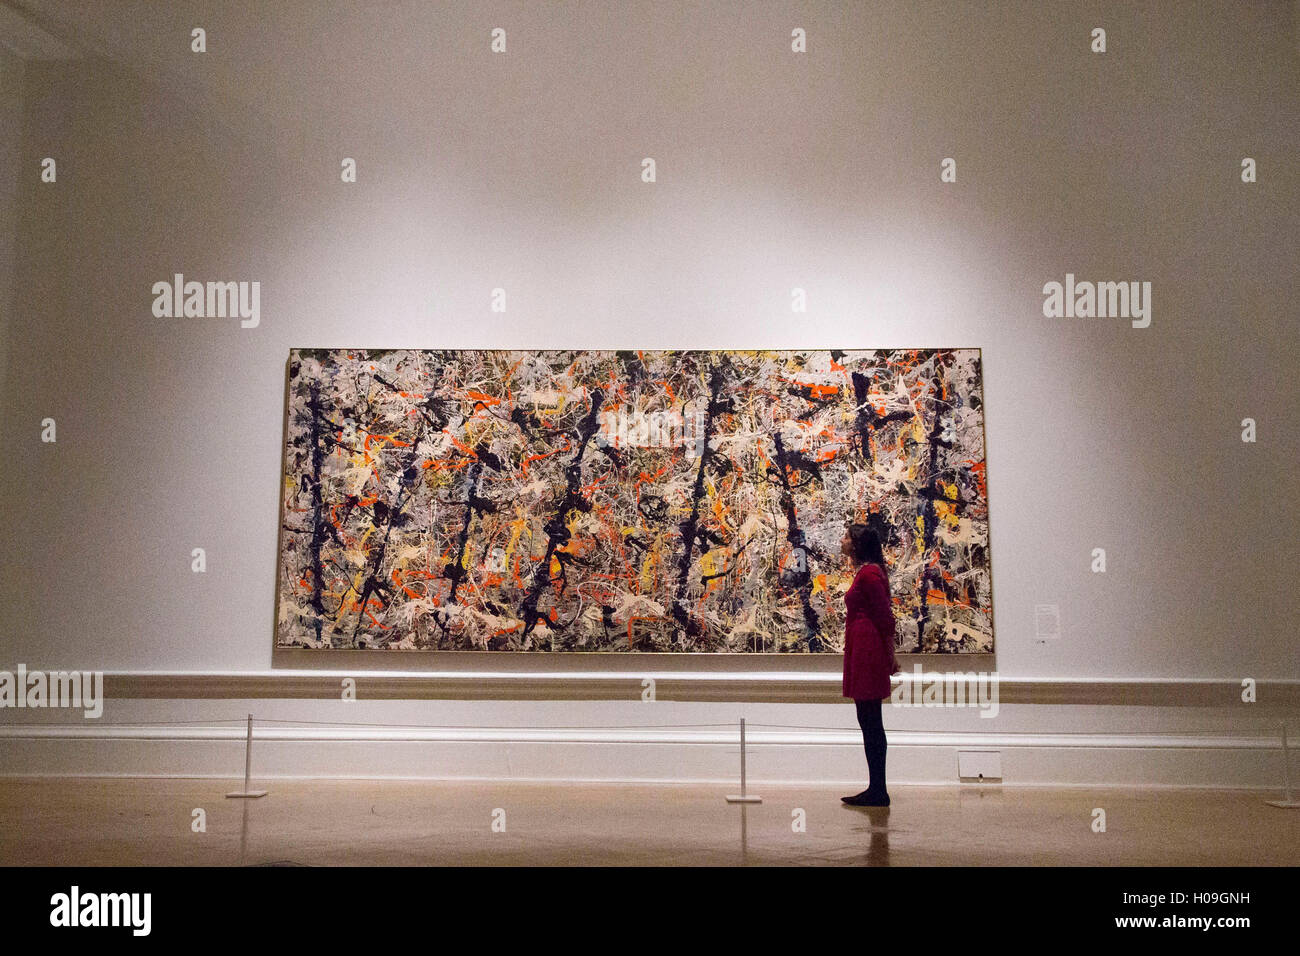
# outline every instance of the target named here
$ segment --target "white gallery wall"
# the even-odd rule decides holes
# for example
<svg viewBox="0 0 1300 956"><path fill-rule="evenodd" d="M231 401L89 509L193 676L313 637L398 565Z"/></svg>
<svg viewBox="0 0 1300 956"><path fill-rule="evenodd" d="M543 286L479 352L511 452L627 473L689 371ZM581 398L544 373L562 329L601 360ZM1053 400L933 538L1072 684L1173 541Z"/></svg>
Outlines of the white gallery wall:
<svg viewBox="0 0 1300 956"><path fill-rule="evenodd" d="M345 4L296 1L264 5L28 0L0 5L78 55L4 54L0 97L3 462L0 466L0 666L205 675L282 672L272 653L286 364L289 348L982 348L996 656L980 666L1013 681L1267 681L1294 706L1300 669L1295 572L1300 555L1297 324L1300 296L1300 73L1294 3ZM517 700L289 700L259 697L113 699L94 730L34 732L67 713L0 713L0 772L217 773L240 770L239 714L287 721L268 742L266 773L723 778L734 760L722 729L692 740L663 726L751 721L771 726L752 771L768 779L857 780L866 770L850 704ZM1271 783L1282 767L1254 712L1233 707L1137 706L1113 698L1102 704L1008 706L992 721L971 711L889 709L891 781L954 781L956 748L1001 749L1007 782ZM174 276L260 283L260 319L155 317L152 286ZM1151 283L1150 320L1044 317L1044 285L1075 281ZM599 670L605 662L488 656L474 670ZM372 740L292 721L385 723ZM1035 606L1059 607L1060 637L1035 640ZM384 658L348 666L418 672L439 662ZM839 658L790 665L838 675ZM191 549L205 549L207 572L191 571ZM44 158L57 161L57 181L41 182ZM492 53L492 29L505 29L506 52ZM791 311L794 288L806 290L807 312ZM206 52L192 51L192 28L205 29ZM806 30L807 52L791 51L794 29ZM58 441L42 442L42 420L53 418ZM356 160L356 183L341 180L343 160ZM1105 548L1106 573L1092 571L1094 548ZM1106 30L1106 52L1092 52L1094 28ZM478 741L480 727L514 728Z"/></svg>

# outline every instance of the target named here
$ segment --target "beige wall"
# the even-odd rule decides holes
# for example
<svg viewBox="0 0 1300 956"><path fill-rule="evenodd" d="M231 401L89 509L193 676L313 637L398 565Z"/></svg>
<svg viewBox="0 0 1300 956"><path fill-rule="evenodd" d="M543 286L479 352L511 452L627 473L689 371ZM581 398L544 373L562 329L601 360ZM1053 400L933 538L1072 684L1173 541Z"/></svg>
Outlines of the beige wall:
<svg viewBox="0 0 1300 956"><path fill-rule="evenodd" d="M998 671L1018 677L1296 678L1297 399L1295 369L1298 80L1292 4L1115 5L1017 4L729 4L255 5L260 15L182 4L45 2L28 5L91 55L82 61L26 64L22 122L4 123L2 209L18 211L0 253L16 247L13 306L5 309L0 524L4 529L2 658L32 666L130 670L255 670L270 667L285 360L290 346L531 347L981 346L984 360ZM1151 280L1155 316L1146 330L1119 319L1044 319L1041 286L1069 272L1085 280ZM150 285L172 275L262 282L262 322L154 319ZM1059 604L1063 637L1046 648L1033 643L1033 606ZM35 181L43 155L59 159L57 187ZM1088 53L1087 32L1106 26L1111 52ZM206 25L209 53L189 53L188 30ZM508 29L508 55L486 49L491 26ZM359 160L360 183L339 183L341 157ZM792 27L809 30L809 54L788 52ZM791 287L808 289L808 315L789 313ZM1258 160L1260 183L1239 182L1241 157ZM1107 548L1108 574L1089 572L1091 548ZM508 289L508 314L489 312L489 291ZM940 184L939 162L956 157L959 182ZM657 159L658 183L639 182L641 157ZM57 445L38 441L43 417L58 420ZM190 573L192 547L207 549L207 575ZM1258 444L1241 443L1239 421L1258 420Z"/></svg>
<svg viewBox="0 0 1300 956"><path fill-rule="evenodd" d="M22 96L24 81L23 60L0 47L0 128L6 131L0 139L0 222L6 227L0 230L0 317L4 317L0 324L0 393L6 396L5 379L8 367L7 352L11 323L13 282L17 240L15 224L18 212L19 160L22 150L20 133L23 128Z"/></svg>

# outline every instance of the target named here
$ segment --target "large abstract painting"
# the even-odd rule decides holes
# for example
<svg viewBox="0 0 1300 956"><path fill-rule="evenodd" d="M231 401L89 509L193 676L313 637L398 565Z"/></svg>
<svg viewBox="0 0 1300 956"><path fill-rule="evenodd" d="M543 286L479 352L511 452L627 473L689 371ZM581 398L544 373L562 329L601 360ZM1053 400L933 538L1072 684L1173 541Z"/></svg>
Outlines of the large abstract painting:
<svg viewBox="0 0 1300 956"><path fill-rule="evenodd" d="M290 354L278 583L277 646L449 651L813 653L843 650L844 594L852 576L839 552L846 521L870 523L886 545L900 652L975 653L994 649L980 350L577 351L297 349Z"/></svg>

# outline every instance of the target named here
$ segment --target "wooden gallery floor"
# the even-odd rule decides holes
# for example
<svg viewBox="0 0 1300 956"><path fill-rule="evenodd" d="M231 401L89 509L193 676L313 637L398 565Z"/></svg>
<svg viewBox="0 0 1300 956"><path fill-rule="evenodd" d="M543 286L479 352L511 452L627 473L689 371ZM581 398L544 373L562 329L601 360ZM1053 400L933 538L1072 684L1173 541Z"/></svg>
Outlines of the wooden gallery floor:
<svg viewBox="0 0 1300 956"><path fill-rule="evenodd" d="M187 779L64 779L0 778L0 864L7 865L567 865L1268 865L1300 865L1300 811L1265 806L1274 793L1201 790L1054 790L1006 787L894 787L889 810L856 810L840 805L841 789L763 786L761 806L726 805L727 786L676 785L664 786L338 780L266 781L270 795L253 801L224 798L243 781ZM1094 809L1105 810L1105 832L1093 832ZM194 829L201 816L207 832Z"/></svg>

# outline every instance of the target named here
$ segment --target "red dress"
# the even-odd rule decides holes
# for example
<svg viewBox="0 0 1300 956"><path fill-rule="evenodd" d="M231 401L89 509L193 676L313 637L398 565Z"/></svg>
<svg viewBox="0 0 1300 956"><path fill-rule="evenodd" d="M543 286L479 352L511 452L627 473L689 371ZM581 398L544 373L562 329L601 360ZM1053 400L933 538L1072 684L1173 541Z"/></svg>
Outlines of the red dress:
<svg viewBox="0 0 1300 956"><path fill-rule="evenodd" d="M857 700L874 700L890 697L895 625L891 595L884 570L877 564L864 564L858 571L845 596L846 613L842 695Z"/></svg>

